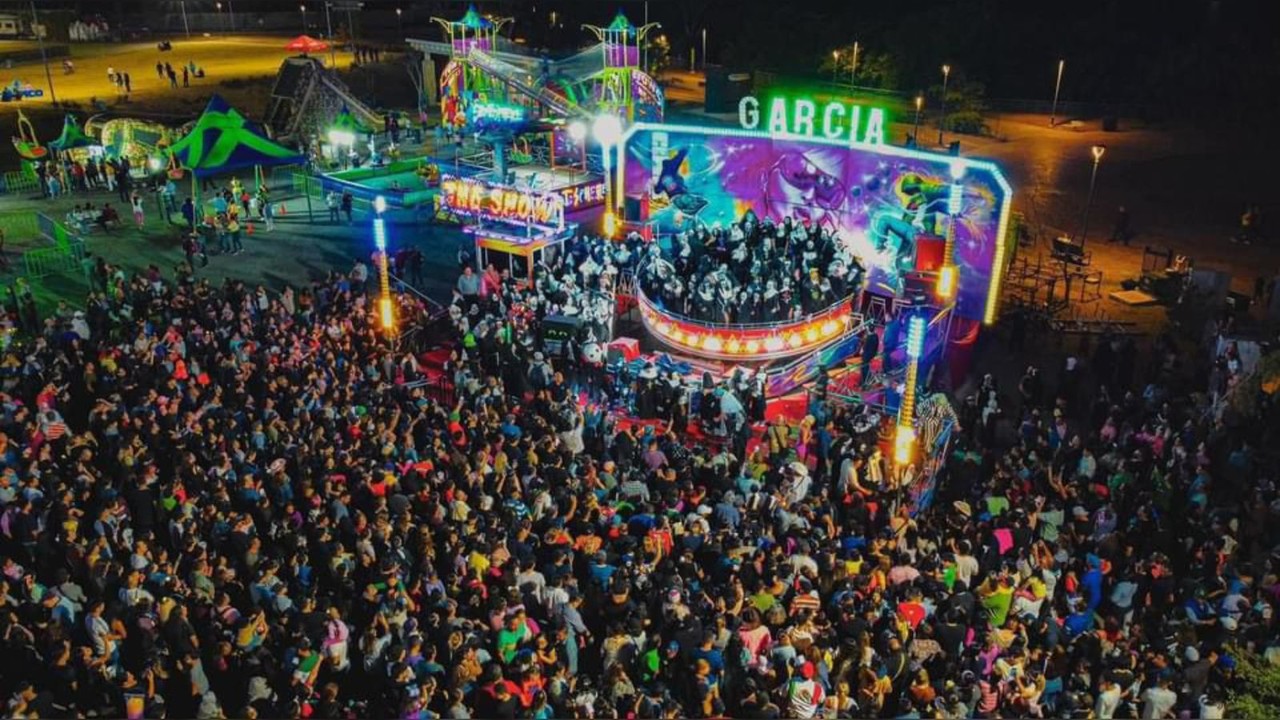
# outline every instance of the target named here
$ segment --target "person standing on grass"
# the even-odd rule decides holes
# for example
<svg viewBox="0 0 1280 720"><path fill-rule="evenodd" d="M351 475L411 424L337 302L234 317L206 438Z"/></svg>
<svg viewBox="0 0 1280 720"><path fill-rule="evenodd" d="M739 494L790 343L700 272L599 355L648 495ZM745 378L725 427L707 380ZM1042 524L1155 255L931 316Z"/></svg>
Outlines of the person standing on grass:
<svg viewBox="0 0 1280 720"><path fill-rule="evenodd" d="M136 224L139 229L144 227L145 216L143 202L141 195L135 191L130 196L130 200L133 216Z"/></svg>
<svg viewBox="0 0 1280 720"><path fill-rule="evenodd" d="M164 78L165 74L163 62L157 61L156 65L156 69L158 77Z"/></svg>
<svg viewBox="0 0 1280 720"><path fill-rule="evenodd" d="M190 74L188 68L184 66L182 69L182 87L186 88L190 87Z"/></svg>
<svg viewBox="0 0 1280 720"><path fill-rule="evenodd" d="M236 216L233 215L228 218L227 229L230 242L231 252L234 255L239 254L244 250L241 240L241 227L239 221Z"/></svg>

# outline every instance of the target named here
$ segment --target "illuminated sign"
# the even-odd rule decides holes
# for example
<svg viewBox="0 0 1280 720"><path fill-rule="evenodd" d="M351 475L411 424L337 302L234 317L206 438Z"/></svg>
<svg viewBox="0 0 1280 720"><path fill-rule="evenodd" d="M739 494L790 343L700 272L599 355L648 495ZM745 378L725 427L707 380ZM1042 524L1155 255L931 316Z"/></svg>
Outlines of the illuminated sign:
<svg viewBox="0 0 1280 720"><path fill-rule="evenodd" d="M573 211L605 203L607 196L607 190L604 181L599 181L561 189L554 193L563 200L565 211Z"/></svg>
<svg viewBox="0 0 1280 720"><path fill-rule="evenodd" d="M811 352L833 341L860 320L855 314L850 300L843 301L823 311L802 319L790 322L752 325L728 326L694 322L669 312L655 304L641 292L636 296L642 322L649 333L667 345L697 356L725 360L769 360Z"/></svg>
<svg viewBox="0 0 1280 720"><path fill-rule="evenodd" d="M515 223L524 223L563 228L565 203L561 197L488 182L473 178L462 178L444 175L441 184L441 200L443 207L459 215Z"/></svg>
<svg viewBox="0 0 1280 720"><path fill-rule="evenodd" d="M470 109L472 121L478 123L486 122L491 123L519 123L525 120L525 108L517 106L488 103L477 103L472 105Z"/></svg>
<svg viewBox="0 0 1280 720"><path fill-rule="evenodd" d="M765 129L772 135L810 137L845 143L849 145L863 144L884 145L887 124L884 109L837 101L827 102L820 107L813 99L776 96L770 99L762 115L762 102L754 96L744 96L739 103L739 120L743 129L750 130Z"/></svg>

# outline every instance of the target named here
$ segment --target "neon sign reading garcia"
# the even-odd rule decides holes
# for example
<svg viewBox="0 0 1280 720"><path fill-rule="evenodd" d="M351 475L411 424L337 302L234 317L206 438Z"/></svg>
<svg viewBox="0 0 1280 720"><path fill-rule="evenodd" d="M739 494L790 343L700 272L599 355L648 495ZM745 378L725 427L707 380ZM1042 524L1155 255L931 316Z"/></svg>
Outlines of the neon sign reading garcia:
<svg viewBox="0 0 1280 720"><path fill-rule="evenodd" d="M767 113L767 133L780 136L822 137L829 140L844 141L851 145L861 144L882 145L885 140L886 121L884 109L836 101L827 102L821 108L812 100L803 98L793 99L779 96L770 98ZM760 129L762 118L760 100L753 96L744 96L739 103L739 120L742 128L749 130Z"/></svg>

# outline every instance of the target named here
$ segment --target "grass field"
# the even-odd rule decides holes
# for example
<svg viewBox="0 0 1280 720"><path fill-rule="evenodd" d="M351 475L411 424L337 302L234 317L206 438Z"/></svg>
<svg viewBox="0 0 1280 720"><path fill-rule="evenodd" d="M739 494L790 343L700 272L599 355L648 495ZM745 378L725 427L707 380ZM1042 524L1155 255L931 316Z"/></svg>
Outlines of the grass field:
<svg viewBox="0 0 1280 720"><path fill-rule="evenodd" d="M198 111L212 90L225 94L233 102L249 99L239 90L253 86L253 79L274 77L283 59L291 54L282 48L287 39L277 37L231 36L175 41L171 51L161 52L151 43L88 43L71 45L75 74L65 74L60 61L51 61L53 91L59 102L90 106L95 99L113 103L119 98L116 86L107 80L107 68L129 73L132 87L129 97L131 104L148 111L181 114ZM155 71L156 62L170 62L177 71L191 60L206 71L206 78L192 79L190 88L171 89L168 80L160 78ZM19 79L45 91L47 99L52 97L43 66L38 62L23 62L1 72L0 81L9 82ZM351 57L348 53L336 53L339 66L349 66ZM18 103L0 105L0 115L17 111ZM28 108L41 103L26 101L21 107ZM227 79L234 79L234 83L222 84Z"/></svg>

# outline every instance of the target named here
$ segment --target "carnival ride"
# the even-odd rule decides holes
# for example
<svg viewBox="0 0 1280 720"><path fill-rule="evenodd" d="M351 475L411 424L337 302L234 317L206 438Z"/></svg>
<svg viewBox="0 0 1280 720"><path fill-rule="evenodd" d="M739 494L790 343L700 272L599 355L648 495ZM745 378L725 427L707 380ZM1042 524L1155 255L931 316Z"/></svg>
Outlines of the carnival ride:
<svg viewBox="0 0 1280 720"><path fill-rule="evenodd" d="M660 121L664 111L664 96L658 84L639 67L640 46L657 23L636 27L620 11L607 27L583 26L601 41L596 45L570 57L556 60L530 54L500 35L501 29L513 20L481 16L472 5L459 21L431 18L444 29L447 42L408 39L409 44L427 56L427 64L433 67L432 55L449 58L440 78L439 86L445 122L463 125L467 106L473 103L503 103L524 105L536 118L585 119L604 111L628 121Z"/></svg>
<svg viewBox="0 0 1280 720"><path fill-rule="evenodd" d="M384 127L385 117L366 106L320 59L304 56L286 58L282 63L271 91L265 115L265 124L274 138L284 140L317 137L326 131L330 122L345 108L364 126L379 131Z"/></svg>
<svg viewBox="0 0 1280 720"><path fill-rule="evenodd" d="M25 162L32 162L41 160L47 157L48 149L40 143L30 122L23 112L19 109L17 122L18 134L12 138L13 145L20 158Z"/></svg>

